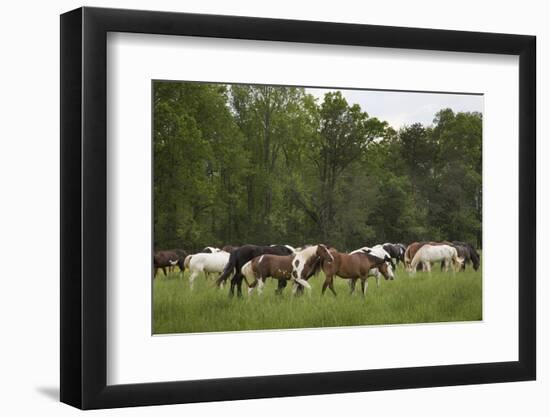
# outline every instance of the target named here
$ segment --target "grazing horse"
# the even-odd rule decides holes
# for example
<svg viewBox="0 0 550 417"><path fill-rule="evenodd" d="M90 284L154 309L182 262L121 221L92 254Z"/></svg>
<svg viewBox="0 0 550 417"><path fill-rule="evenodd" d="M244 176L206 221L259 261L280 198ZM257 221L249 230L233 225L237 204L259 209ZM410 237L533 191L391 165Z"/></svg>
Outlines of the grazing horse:
<svg viewBox="0 0 550 417"><path fill-rule="evenodd" d="M272 255L262 255L251 260L242 267L241 271L245 278L253 280L249 287L249 294L257 287L260 294L268 277L288 281L290 280L295 283L293 293L297 292L298 288L311 288L307 280L318 272L320 268L320 260L325 257L331 256L324 245L317 245L305 253L301 253L284 256ZM281 294L283 286L279 285L276 293Z"/></svg>
<svg viewBox="0 0 550 417"><path fill-rule="evenodd" d="M451 262L453 265L455 270L460 267L464 260L458 256L458 253L455 247L447 244L433 244L429 243L423 245L418 249L411 262L409 271L415 273L418 264L422 263L427 271L431 273L431 263L443 261L446 272Z"/></svg>
<svg viewBox="0 0 550 417"><path fill-rule="evenodd" d="M191 272L189 279L190 288L192 291L194 282L199 273L204 273L207 280L208 278L208 273L221 273L224 269L229 259L230 255L229 253L222 251L212 253L199 253L186 257L184 264Z"/></svg>
<svg viewBox="0 0 550 417"><path fill-rule="evenodd" d="M229 259L222 273L216 281L217 286L221 287L224 282L228 279L230 274L234 272L231 282L229 295L233 297L236 287L238 296L242 297L242 284L243 276L241 270L244 265L249 261L258 256L266 254L281 255L288 255L292 254L292 250L285 246L280 245L274 246L243 245L231 253Z"/></svg>
<svg viewBox="0 0 550 417"><path fill-rule="evenodd" d="M326 277L322 289L322 296L328 287L336 297L336 293L333 284L334 274L345 279L353 279L351 280L361 279L362 293L365 296L368 285L367 280L369 272L372 268L378 268L386 279L392 279L387 266L387 262L392 262L390 257L380 258L373 255L369 252L359 252L352 254L341 253L334 249L330 251L334 261L324 259L322 262L322 268Z"/></svg>
<svg viewBox="0 0 550 417"><path fill-rule="evenodd" d="M167 276L166 268L170 268L177 265L182 272L184 269L184 260L186 256L186 252L182 249L174 249L172 250L168 250L158 251L154 253L153 260L153 264L154 268L153 275L153 279L155 278L159 269L163 271L165 276Z"/></svg>
<svg viewBox="0 0 550 417"><path fill-rule="evenodd" d="M474 247L470 243L458 241L452 241L453 245L458 246L462 246L464 249L464 260L463 269L465 269L467 263L472 262L473 268L477 271L480 265L480 256Z"/></svg>
<svg viewBox="0 0 550 417"><path fill-rule="evenodd" d="M434 246L445 245L453 246L453 244L447 241L440 242L428 241L423 241L421 242L414 242L409 245L406 249L404 255L404 264L406 269L410 269L410 267L412 260L420 248L427 244ZM417 270L425 269L425 264L419 263L417 266Z"/></svg>
<svg viewBox="0 0 550 417"><path fill-rule="evenodd" d="M379 245L372 248L364 247L350 252L350 254L361 253L369 253L380 258L386 259L387 256L390 260L386 262L389 276L392 280L396 278L393 271L397 268L388 252ZM379 268L373 268L369 270L368 277L375 277L377 286L378 288L380 285L380 278L381 274ZM354 292L357 279L351 279L349 282L351 293Z"/></svg>

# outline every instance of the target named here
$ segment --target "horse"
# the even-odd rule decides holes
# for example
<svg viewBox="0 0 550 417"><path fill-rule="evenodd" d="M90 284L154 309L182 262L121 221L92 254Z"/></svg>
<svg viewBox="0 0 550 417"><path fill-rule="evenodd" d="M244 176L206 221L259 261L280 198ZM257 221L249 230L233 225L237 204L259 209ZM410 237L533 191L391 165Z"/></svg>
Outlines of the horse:
<svg viewBox="0 0 550 417"><path fill-rule="evenodd" d="M479 268L480 264L480 256L474 247L470 243L458 241L452 241L453 245L458 246L462 246L464 249L464 260L463 269L465 269L467 263L472 262L472 266L476 272Z"/></svg>
<svg viewBox="0 0 550 417"><path fill-rule="evenodd" d="M469 248L463 245L456 244L449 242L444 242L450 246L454 247L457 251L457 256L464 259L464 261L461 265L460 267L460 271L465 271L466 259L469 259L469 252L470 254ZM443 271L446 267L445 262L441 260L440 266L440 270Z"/></svg>
<svg viewBox="0 0 550 417"><path fill-rule="evenodd" d="M404 264L406 269L410 269L410 267L412 260L420 248L427 244L434 246L445 245L453 246L452 242L445 241L441 242L427 241L423 241L421 242L414 242L409 245L406 249L404 255ZM417 270L425 270L425 264L420 262L417 266Z"/></svg>
<svg viewBox="0 0 550 417"><path fill-rule="evenodd" d="M372 248L376 248L379 247L383 249L388 253L391 258L396 260L396 264L399 264L400 260L404 265L404 257L405 249L402 244L385 243L383 244L376 245Z"/></svg>
<svg viewBox="0 0 550 417"><path fill-rule="evenodd" d="M166 268L171 268L177 265L182 272L184 269L184 260L186 256L186 252L182 249L174 249L168 250L158 251L154 253L153 258L153 264L154 268L153 273L153 279L155 278L159 269L163 271L165 276L167 276Z"/></svg>
<svg viewBox="0 0 550 417"><path fill-rule="evenodd" d="M295 295L299 288L311 288L307 280L318 272L320 268L320 259L327 256L331 256L327 249L324 245L315 245L313 249L290 255L283 256L275 255L262 255L251 260L242 267L241 271L245 278L253 280L248 289L250 295L256 286L260 295L267 278L271 277L279 280L279 284L282 280L289 281L294 281L294 287L293 292ZM283 286L279 285L277 289L277 294L281 294Z"/></svg>
<svg viewBox="0 0 550 417"><path fill-rule="evenodd" d="M174 252L178 255L178 263L171 263L168 267L168 271L171 272L171 273L175 271L175 267L178 266L179 270L183 273L182 264L183 266L183 261L187 255L186 251L182 249L171 249L167 251Z"/></svg>
<svg viewBox="0 0 550 417"><path fill-rule="evenodd" d="M397 268L388 252L379 245L372 248L365 247L355 250L348 254L363 253L370 253L375 256L385 259L387 256L391 260L386 262L389 274L392 280L396 278L393 271ZM380 278L381 274L379 268L373 268L369 270L368 277L375 277L376 281L377 287L380 287ZM355 291L356 278L349 281L351 293Z"/></svg>
<svg viewBox="0 0 550 417"><path fill-rule="evenodd" d="M242 298L242 284L243 276L241 270L244 265L249 261L258 256L266 254L279 255L289 255L293 253L292 250L285 246L281 245L269 246L244 245L231 252L229 259L223 271L216 281L216 284L219 288L227 280L230 274L234 272L234 274L231 279L231 283L229 295L233 297L236 287L238 296Z"/></svg>
<svg viewBox="0 0 550 417"><path fill-rule="evenodd" d="M229 253L222 251L212 253L199 253L187 256L184 262L184 266L190 270L189 282L191 291L193 288L194 281L199 273L204 273L207 280L208 278L208 273L221 273L224 269L229 259L230 255Z"/></svg>
<svg viewBox="0 0 550 417"><path fill-rule="evenodd" d="M450 263L452 263L455 270L460 267L464 260L458 256L456 248L447 244L433 244L429 243L423 245L418 249L411 262L409 271L415 273L418 264L422 263L427 271L431 273L431 262L444 262L445 270L447 271Z"/></svg>
<svg viewBox="0 0 550 417"><path fill-rule="evenodd" d="M334 261L324 259L321 265L322 269L325 274L325 281L322 288L322 296L328 287L336 297L336 294L333 284L334 274L345 279L353 279L351 280L361 279L362 293L365 296L368 286L367 279L369 272L372 268L378 268L387 280L392 278L388 271L387 262L392 262L390 257L381 258L373 255L369 252L359 252L352 254L341 253L334 249L330 251Z"/></svg>

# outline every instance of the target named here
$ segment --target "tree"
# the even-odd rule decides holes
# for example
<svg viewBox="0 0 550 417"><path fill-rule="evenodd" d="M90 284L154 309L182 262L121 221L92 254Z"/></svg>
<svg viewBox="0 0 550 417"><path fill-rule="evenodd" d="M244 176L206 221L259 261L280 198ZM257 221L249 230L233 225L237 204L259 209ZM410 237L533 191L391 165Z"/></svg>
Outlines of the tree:
<svg viewBox="0 0 550 417"><path fill-rule="evenodd" d="M355 161L359 159L375 139L383 137L387 124L375 118L369 118L368 114L362 111L359 105L355 104L350 106L340 92L326 93L319 111L320 126L319 133L316 137L317 141L312 159L318 170L320 183L319 208L319 225L321 229L321 235L324 240L330 239L335 226L334 218L336 213L335 200L335 194L338 181L347 168Z"/></svg>
<svg viewBox="0 0 550 417"><path fill-rule="evenodd" d="M340 92L328 92L320 102L302 88L286 87L166 82L155 82L153 91L154 209L155 247L162 248L182 247L192 251L211 245L255 243L260 244L283 243L297 245L324 242L345 251L386 241L441 240L466 240L481 245L482 195L482 118L480 113L455 113L449 109L443 109L435 115L433 126L411 125L396 131L385 122L371 116L356 104L349 104Z"/></svg>

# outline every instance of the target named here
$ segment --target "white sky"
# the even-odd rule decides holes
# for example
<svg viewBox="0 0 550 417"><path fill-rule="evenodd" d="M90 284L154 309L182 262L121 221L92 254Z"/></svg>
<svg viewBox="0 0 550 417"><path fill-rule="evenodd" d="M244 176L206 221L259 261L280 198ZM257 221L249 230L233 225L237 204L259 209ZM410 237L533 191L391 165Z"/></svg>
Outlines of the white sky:
<svg viewBox="0 0 550 417"><path fill-rule="evenodd" d="M479 95L407 92L360 90L339 90L350 104L357 104L372 117L376 117L387 122L395 129L418 122L426 126L433 124L434 115L443 108L450 108L455 112L461 112L472 111L483 112L483 96ZM325 93L337 90L314 88L305 88L306 92L319 99L321 104Z"/></svg>

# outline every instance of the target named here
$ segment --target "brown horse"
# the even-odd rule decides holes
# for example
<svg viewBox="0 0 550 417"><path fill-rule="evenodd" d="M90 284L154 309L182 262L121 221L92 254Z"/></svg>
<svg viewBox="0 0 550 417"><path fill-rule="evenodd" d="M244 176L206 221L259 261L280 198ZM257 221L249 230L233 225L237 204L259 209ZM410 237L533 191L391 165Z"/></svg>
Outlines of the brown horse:
<svg viewBox="0 0 550 417"><path fill-rule="evenodd" d="M360 252L352 254L341 253L335 250L330 251L334 260L332 261L324 259L321 265L326 277L322 289L322 295L325 293L327 286L335 296L337 295L334 289L333 280L335 275L345 279L351 279L353 283L357 279L361 279L361 284L362 294L365 295L368 287L367 279L371 268L377 268L384 276L386 280L394 278L389 272L387 263L392 261L387 255L383 258L378 257L366 252Z"/></svg>
<svg viewBox="0 0 550 417"><path fill-rule="evenodd" d="M163 271L165 276L167 276L167 272L166 268L172 268L177 265L182 272L184 269L184 261L186 256L186 252L182 249L174 249L170 250L158 251L154 253L153 260L153 264L154 268L153 273L153 278L155 278L159 269Z"/></svg>
<svg viewBox="0 0 550 417"><path fill-rule="evenodd" d="M280 280L277 291L278 295L286 285L286 281L292 280L295 284L293 294L302 287L311 288L307 280L317 273L320 269L321 259L329 259L332 257L324 245L316 245L298 253L284 256L267 254L256 257L244 265L241 270L247 281L249 288L248 292L249 294L257 287L260 294L268 276ZM248 283L248 279L252 280L252 283Z"/></svg>

